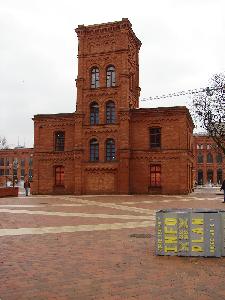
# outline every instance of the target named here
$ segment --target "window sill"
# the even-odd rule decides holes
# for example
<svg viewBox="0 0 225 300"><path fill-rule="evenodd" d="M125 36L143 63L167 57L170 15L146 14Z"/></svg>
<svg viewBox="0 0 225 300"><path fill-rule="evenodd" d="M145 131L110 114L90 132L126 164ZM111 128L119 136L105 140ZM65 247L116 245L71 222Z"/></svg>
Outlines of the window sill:
<svg viewBox="0 0 225 300"><path fill-rule="evenodd" d="M156 148L150 147L150 149L148 150L153 151L161 151L163 149L160 147L154 147Z"/></svg>
<svg viewBox="0 0 225 300"><path fill-rule="evenodd" d="M116 86L112 86L106 87L108 86L103 86L99 87L101 86L97 87L90 87L91 90L96 90L107 89L114 88L112 89L118 88L118 85L114 85Z"/></svg>
<svg viewBox="0 0 225 300"><path fill-rule="evenodd" d="M52 187L57 188L65 188L65 186L63 185L55 185Z"/></svg>

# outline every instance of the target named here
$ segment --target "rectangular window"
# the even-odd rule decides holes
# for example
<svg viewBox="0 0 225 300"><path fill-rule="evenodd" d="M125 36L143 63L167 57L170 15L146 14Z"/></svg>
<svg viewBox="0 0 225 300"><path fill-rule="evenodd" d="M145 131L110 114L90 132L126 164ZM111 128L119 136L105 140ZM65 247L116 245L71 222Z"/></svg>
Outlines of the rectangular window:
<svg viewBox="0 0 225 300"><path fill-rule="evenodd" d="M65 132L59 131L57 132L55 132L55 151L64 151L65 136Z"/></svg>
<svg viewBox="0 0 225 300"><path fill-rule="evenodd" d="M21 168L24 168L25 166L25 159L21 159Z"/></svg>
<svg viewBox="0 0 225 300"><path fill-rule="evenodd" d="M4 174L4 169L0 169L0 176L3 176Z"/></svg>
<svg viewBox="0 0 225 300"><path fill-rule="evenodd" d="M21 177L24 177L25 175L25 170L23 169L21 169Z"/></svg>
<svg viewBox="0 0 225 300"><path fill-rule="evenodd" d="M9 169L5 169L5 175L9 175Z"/></svg>
<svg viewBox="0 0 225 300"><path fill-rule="evenodd" d="M29 160L29 168L32 168L33 162L33 158L30 157Z"/></svg>
<svg viewBox="0 0 225 300"><path fill-rule="evenodd" d="M160 148L161 146L161 128L150 128L150 147L153 148Z"/></svg>
<svg viewBox="0 0 225 300"><path fill-rule="evenodd" d="M6 158L5 161L5 165L8 166L9 166L9 158Z"/></svg>
<svg viewBox="0 0 225 300"><path fill-rule="evenodd" d="M151 165L150 168L150 186L153 187L160 187L161 185L161 165Z"/></svg>
<svg viewBox="0 0 225 300"><path fill-rule="evenodd" d="M0 166L4 166L4 158L0 158Z"/></svg>
<svg viewBox="0 0 225 300"><path fill-rule="evenodd" d="M63 186L64 184L64 167L62 166L56 166L55 169L55 185L58 186Z"/></svg>
<svg viewBox="0 0 225 300"><path fill-rule="evenodd" d="M14 168L13 171L13 176L17 176L17 169Z"/></svg>
<svg viewBox="0 0 225 300"><path fill-rule="evenodd" d="M33 169L29 169L28 173L29 171L28 175L29 173L29 180L32 180L33 174Z"/></svg>

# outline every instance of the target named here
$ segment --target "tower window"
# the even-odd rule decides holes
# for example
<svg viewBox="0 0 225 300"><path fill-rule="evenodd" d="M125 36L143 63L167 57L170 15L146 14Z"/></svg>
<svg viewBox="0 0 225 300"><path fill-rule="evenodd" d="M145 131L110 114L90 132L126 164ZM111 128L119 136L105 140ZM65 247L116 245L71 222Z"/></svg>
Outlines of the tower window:
<svg viewBox="0 0 225 300"><path fill-rule="evenodd" d="M115 67L113 66L109 66L108 68L107 66L106 75L106 86L109 87L114 87L116 84L116 78Z"/></svg>
<svg viewBox="0 0 225 300"><path fill-rule="evenodd" d="M99 124L99 107L97 103L96 102L92 102L94 103L91 103L90 108L90 124L93 125Z"/></svg>
<svg viewBox="0 0 225 300"><path fill-rule="evenodd" d="M161 146L161 128L150 128L150 147L153 148L160 148Z"/></svg>
<svg viewBox="0 0 225 300"><path fill-rule="evenodd" d="M106 104L106 123L109 124L115 123L115 105L113 101L108 101Z"/></svg>
<svg viewBox="0 0 225 300"><path fill-rule="evenodd" d="M56 186L60 186L64 185L64 167L62 166L56 166L55 169L55 184Z"/></svg>
<svg viewBox="0 0 225 300"><path fill-rule="evenodd" d="M65 136L65 132L60 131L56 131L58 132L55 132L55 151L64 151Z"/></svg>
<svg viewBox="0 0 225 300"><path fill-rule="evenodd" d="M90 161L98 161L99 159L99 144L97 140L96 139L92 139L90 142Z"/></svg>
<svg viewBox="0 0 225 300"><path fill-rule="evenodd" d="M112 139L107 139L106 144L106 159L107 161L111 161L116 159L115 150L116 150L115 147L115 141Z"/></svg>
<svg viewBox="0 0 225 300"><path fill-rule="evenodd" d="M97 67L93 67L95 68L92 68L91 73L91 88L95 88L94 89L99 87L99 69Z"/></svg>

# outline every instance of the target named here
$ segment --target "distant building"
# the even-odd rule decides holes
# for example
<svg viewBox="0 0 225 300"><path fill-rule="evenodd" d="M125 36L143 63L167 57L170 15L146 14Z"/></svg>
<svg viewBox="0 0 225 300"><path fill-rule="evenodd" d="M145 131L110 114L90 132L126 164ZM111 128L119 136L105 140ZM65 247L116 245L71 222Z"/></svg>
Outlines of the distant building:
<svg viewBox="0 0 225 300"><path fill-rule="evenodd" d="M192 139L193 123L187 107L153 108L139 109L139 51L141 43L134 33L131 24L128 19L122 19L122 21L88 26L80 25L76 30L79 42L78 55L77 100L75 113L45 114L34 116L34 175L32 188L33 194L118 194L141 193L183 194L191 192L193 187L193 166Z"/></svg>
<svg viewBox="0 0 225 300"><path fill-rule="evenodd" d="M7 182L9 183L13 183L13 179L15 183L25 179L26 178L32 181L33 175L33 148L25 148L21 146L18 146L13 149L6 149L0 150L0 186L5 186Z"/></svg>
<svg viewBox="0 0 225 300"><path fill-rule="evenodd" d="M195 164L194 166L196 183L200 185L212 184L215 185L220 185L225 177L225 157L222 151L216 145L212 138L205 134L194 134L194 150Z"/></svg>

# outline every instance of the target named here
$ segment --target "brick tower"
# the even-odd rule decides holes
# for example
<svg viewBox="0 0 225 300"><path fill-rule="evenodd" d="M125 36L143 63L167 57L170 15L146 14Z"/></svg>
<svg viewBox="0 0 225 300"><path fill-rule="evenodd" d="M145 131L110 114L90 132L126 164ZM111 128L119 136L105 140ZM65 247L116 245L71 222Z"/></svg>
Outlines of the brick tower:
<svg viewBox="0 0 225 300"><path fill-rule="evenodd" d="M140 90L139 85L139 51L141 43L132 30L131 22L127 19L122 19L122 21L88 26L80 25L76 30L79 42L78 51L78 76L76 81L77 85L77 103L75 129L75 140L77 152L77 161L75 164L78 169L81 160L81 156L86 165L82 171L82 167L76 172L77 192L88 193L93 193L99 191L112 192L129 193L129 174L130 140L129 127L130 109L138 107ZM86 182L80 182L78 178L80 173ZM99 147L99 156L95 157L94 151ZM90 146L91 140L95 141L96 145ZM88 150L92 146L93 152L91 155ZM114 145L106 145L110 140ZM85 191L80 188L85 186ZM90 165L90 155L92 162Z"/></svg>

